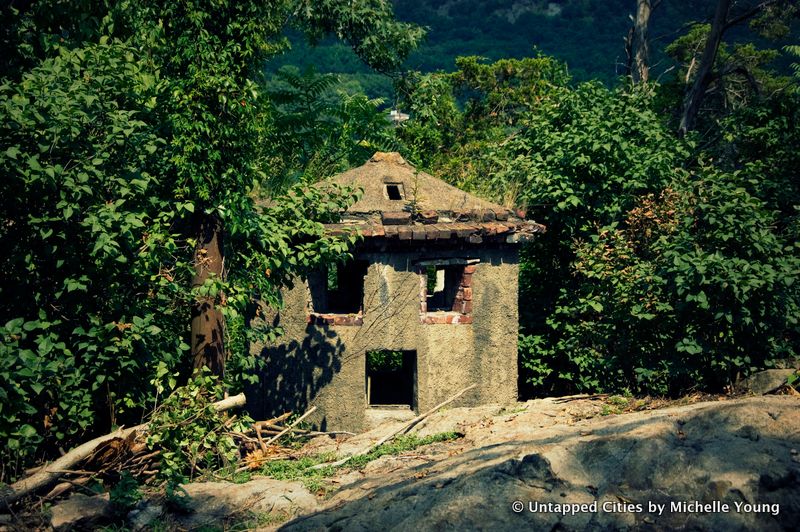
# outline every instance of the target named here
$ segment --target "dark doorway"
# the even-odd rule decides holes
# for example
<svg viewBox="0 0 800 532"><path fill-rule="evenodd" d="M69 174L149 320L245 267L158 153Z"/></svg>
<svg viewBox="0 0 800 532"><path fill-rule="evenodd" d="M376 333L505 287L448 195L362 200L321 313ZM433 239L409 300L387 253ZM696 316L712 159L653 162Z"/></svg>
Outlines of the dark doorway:
<svg viewBox="0 0 800 532"><path fill-rule="evenodd" d="M416 375L416 351L396 351L382 350L380 351L368 351L366 357L366 389L367 401L370 406L391 405L403 405L413 408L414 406Z"/></svg>

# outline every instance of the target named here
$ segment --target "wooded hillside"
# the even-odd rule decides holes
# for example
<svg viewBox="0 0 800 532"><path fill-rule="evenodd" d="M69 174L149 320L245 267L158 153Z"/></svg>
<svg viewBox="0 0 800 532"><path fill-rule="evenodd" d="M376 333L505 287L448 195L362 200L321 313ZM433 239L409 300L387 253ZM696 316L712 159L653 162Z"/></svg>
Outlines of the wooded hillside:
<svg viewBox="0 0 800 532"><path fill-rule="evenodd" d="M279 340L280 320L263 319L281 306L281 290L324 265L347 262L359 237L324 232L360 194L351 188L308 186L366 161L375 151L398 151L418 168L548 226L547 233L521 250L519 338L520 387L524 398L582 392L674 396L697 390L725 392L739 379L762 368L796 367L800 346L800 43L797 2L791 0L664 2L632 32L628 15L652 4L647 0L535 2L422 2L355 0L64 2L7 2L0 10L0 173L0 292L5 316L0 320L0 482L11 484L30 468L113 428L148 421L152 433L145 444L164 458L151 482L174 489L186 477L234 468L244 453L227 429L253 427L251 418L223 418L208 405L260 381L265 360L250 353L250 342ZM378 95L387 85L341 87L334 68L343 46L373 71L393 74L396 104L411 117L398 125L389 122ZM301 47L288 54L286 36L325 44L316 56L329 73L278 66L300 62ZM350 57L340 67L358 73ZM661 71L664 56L675 66Z"/></svg>

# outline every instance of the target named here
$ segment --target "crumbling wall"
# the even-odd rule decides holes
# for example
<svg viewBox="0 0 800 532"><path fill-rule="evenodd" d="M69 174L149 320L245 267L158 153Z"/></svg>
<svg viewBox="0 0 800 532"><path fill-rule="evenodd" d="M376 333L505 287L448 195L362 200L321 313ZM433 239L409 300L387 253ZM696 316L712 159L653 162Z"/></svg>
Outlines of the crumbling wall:
<svg viewBox="0 0 800 532"><path fill-rule="evenodd" d="M264 416L288 410L303 411L313 403L319 408L314 422L323 428L358 431L366 429L365 411L368 407L365 386L366 352L373 350L417 351L417 378L415 407L419 412L428 409L472 383L479 385L460 400L461 405L514 402L517 397L517 336L518 332L517 299L518 266L516 248L506 247L493 249L445 250L428 251L398 250L362 252L356 256L370 262L364 285L364 311L361 319L345 321L361 325L338 325L321 320L309 320L308 302L310 298L308 284L300 280L284 294L285 308L274 321L286 331L277 346L253 346L253 355L266 357L267 367L260 386L247 396L259 402ZM422 324L420 304L421 276L417 263L422 260L452 258L477 259L472 277L472 307L470 323Z"/></svg>

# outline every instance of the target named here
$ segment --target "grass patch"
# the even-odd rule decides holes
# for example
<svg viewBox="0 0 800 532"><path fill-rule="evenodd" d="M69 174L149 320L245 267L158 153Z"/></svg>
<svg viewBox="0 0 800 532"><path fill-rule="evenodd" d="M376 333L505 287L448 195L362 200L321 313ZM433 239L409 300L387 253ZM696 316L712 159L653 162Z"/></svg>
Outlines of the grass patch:
<svg viewBox="0 0 800 532"><path fill-rule="evenodd" d="M358 469L362 468L372 461L383 456L394 455L413 450L419 447L435 443L455 440L463 435L453 432L446 432L423 437L412 435L400 436L378 447L365 455L354 457L338 468L329 466L317 469L313 468L317 465L335 461L336 457L333 453L326 453L289 460L278 460L266 462L260 470L260 474L278 480L300 481L313 493L324 494L329 490L329 484L324 480L331 476L339 469L353 468Z"/></svg>
<svg viewBox="0 0 800 532"><path fill-rule="evenodd" d="M231 532L243 532L258 529L263 527L279 525L289 520L291 516L287 513L261 513L251 512L243 517L238 519L231 523L228 523L224 530Z"/></svg>
<svg viewBox="0 0 800 532"><path fill-rule="evenodd" d="M390 455L394 455L413 450L419 447L435 443L458 439L461 435L454 432L446 432L432 435L421 438L413 434L409 435L400 436L378 447L367 454L354 457L347 461L343 467L362 468L372 461L383 456Z"/></svg>
<svg viewBox="0 0 800 532"><path fill-rule="evenodd" d="M292 460L278 460L266 462L261 468L260 473L268 477L278 480L301 481L306 488L313 493L326 492L326 484L323 479L331 476L336 470L332 467L326 467L318 469L313 469L314 466L335 460L335 453L324 453L317 455L307 456Z"/></svg>
<svg viewBox="0 0 800 532"><path fill-rule="evenodd" d="M614 414L615 415L623 413L630 404L630 399L619 395L614 395L607 398L601 409L600 415L605 416Z"/></svg>

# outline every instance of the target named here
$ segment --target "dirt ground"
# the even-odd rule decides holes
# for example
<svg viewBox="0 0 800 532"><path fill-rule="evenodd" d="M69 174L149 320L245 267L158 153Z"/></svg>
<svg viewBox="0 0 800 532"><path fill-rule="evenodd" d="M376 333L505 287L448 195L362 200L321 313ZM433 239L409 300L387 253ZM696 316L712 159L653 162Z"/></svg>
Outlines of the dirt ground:
<svg viewBox="0 0 800 532"><path fill-rule="evenodd" d="M380 457L357 467L344 467L310 485L307 479L281 480L256 476L246 483L203 482L186 485L192 506L186 514L168 511L159 500L143 500L127 517L126 530L410 530L784 530L796 530L800 517L800 397L794 394L739 397L696 395L674 400L596 396L539 399L513 405L445 409L427 418L411 432L421 437L451 433L451 439ZM50 509L50 523L43 528L62 530L95 529L108 503L99 496L74 495ZM369 447L405 422L390 422L367 433L346 437L319 436L291 453L292 457L349 456ZM13 523L0 523L0 529L15 530Z"/></svg>
<svg viewBox="0 0 800 532"><path fill-rule="evenodd" d="M469 529L508 530L523 528L568 530L661 529L685 528L700 530L745 529L790 530L800 521L800 401L796 396L729 397L697 395L674 401L612 397L543 399L506 407L455 408L434 415L417 429L420 436L455 430L464 437L373 461L360 471L343 471L329 480L337 489L314 510L301 510L302 515L282 526L287 530L356 530L411 528L445 530ZM335 451L340 454L355 452L387 433L387 426L340 442L319 439L308 444L308 452Z"/></svg>

